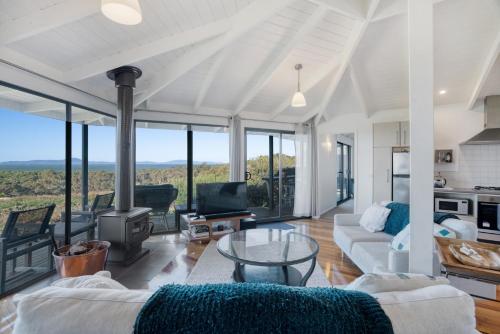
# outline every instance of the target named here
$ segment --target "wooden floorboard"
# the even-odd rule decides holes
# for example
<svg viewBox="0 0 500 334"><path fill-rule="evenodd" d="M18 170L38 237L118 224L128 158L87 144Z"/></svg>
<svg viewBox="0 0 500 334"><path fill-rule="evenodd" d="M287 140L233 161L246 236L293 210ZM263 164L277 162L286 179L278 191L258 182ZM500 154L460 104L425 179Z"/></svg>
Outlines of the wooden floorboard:
<svg viewBox="0 0 500 334"><path fill-rule="evenodd" d="M167 235L165 236L155 236L149 239L145 246L153 248L149 256L126 269L116 270L112 267L113 276L130 288L153 288L168 283L184 283L205 248L206 244L187 242L182 235ZM333 222L327 218L318 220L300 220L288 222L296 227L296 231L309 235L318 241L320 249L317 259L319 264L332 284L337 285L344 285L359 277L362 273L352 262L333 242ZM475 298L476 307L477 329L484 333L500 334L500 302L491 301ZM11 333L16 315L11 296L0 300L0 334ZM153 263L164 261L159 267L154 267ZM47 280L45 285L49 284L51 280ZM153 277L148 282L147 277ZM37 286L44 286L43 282Z"/></svg>

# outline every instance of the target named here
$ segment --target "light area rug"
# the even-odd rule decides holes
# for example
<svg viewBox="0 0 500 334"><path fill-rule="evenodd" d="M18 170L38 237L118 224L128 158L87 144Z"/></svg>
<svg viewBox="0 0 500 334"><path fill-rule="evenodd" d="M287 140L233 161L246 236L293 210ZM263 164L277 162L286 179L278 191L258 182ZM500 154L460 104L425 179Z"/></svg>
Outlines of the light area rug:
<svg viewBox="0 0 500 334"><path fill-rule="evenodd" d="M233 283L232 275L234 268L234 262L226 258L219 254L216 241L211 240L195 265L186 281L186 284L194 285L198 284L219 283ZM311 287L329 287L331 285L318 262L311 276L307 282L306 286ZM293 266L303 274L305 274L310 267L310 261L295 265Z"/></svg>

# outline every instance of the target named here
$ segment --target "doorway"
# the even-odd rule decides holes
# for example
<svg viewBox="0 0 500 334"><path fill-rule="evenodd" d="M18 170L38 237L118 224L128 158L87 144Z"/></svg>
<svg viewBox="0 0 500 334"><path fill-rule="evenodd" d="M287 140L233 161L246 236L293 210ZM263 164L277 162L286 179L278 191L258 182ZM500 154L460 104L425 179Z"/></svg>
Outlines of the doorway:
<svg viewBox="0 0 500 334"><path fill-rule="evenodd" d="M353 135L338 135L337 140L337 206L353 198L354 196L354 186L353 163Z"/></svg>
<svg viewBox="0 0 500 334"><path fill-rule="evenodd" d="M293 215L295 186L295 140L293 132L246 129L245 133L246 157L245 178L247 182L248 209L255 213L258 222L274 221L292 217Z"/></svg>

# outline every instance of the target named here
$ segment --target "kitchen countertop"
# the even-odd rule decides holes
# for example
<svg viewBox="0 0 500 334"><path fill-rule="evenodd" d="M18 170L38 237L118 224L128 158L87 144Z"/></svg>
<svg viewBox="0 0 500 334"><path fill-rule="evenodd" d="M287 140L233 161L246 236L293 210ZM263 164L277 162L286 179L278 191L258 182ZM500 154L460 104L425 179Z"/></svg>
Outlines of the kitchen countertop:
<svg viewBox="0 0 500 334"><path fill-rule="evenodd" d="M434 192L437 193L459 193L478 194L499 195L500 195L500 191L490 190L485 189L479 190L478 190L471 188L459 188L449 187L446 187L442 188L434 188Z"/></svg>

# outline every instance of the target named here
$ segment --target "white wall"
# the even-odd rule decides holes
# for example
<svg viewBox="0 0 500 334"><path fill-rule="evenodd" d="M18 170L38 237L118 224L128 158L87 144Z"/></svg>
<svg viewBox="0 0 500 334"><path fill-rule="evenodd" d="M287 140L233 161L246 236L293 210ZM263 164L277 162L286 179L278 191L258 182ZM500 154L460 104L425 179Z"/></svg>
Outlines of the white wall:
<svg viewBox="0 0 500 334"><path fill-rule="evenodd" d="M326 122L318 125L318 133L320 142L318 149L319 169L318 171L320 183L319 195L320 211L322 213L336 206L336 172L337 168L336 163L335 142L337 134L354 133L354 173L355 177L354 186L354 212L362 212L372 204L373 182L373 123L397 121L404 121L408 119L408 110L400 109L395 110L381 111L369 118L360 113L346 114L341 113L340 115L334 116ZM328 149L330 141L332 150Z"/></svg>
<svg viewBox="0 0 500 334"><path fill-rule="evenodd" d="M500 158L500 145L468 145L460 146L459 144L467 140L478 133L483 129L484 117L484 106L481 104L471 111L467 110L466 105L462 104L443 106L435 110L435 149L453 149L454 162L450 164L435 164L435 171L441 173L448 181L448 186L455 187L469 188L475 185L500 185L500 173L498 173L498 165Z"/></svg>

